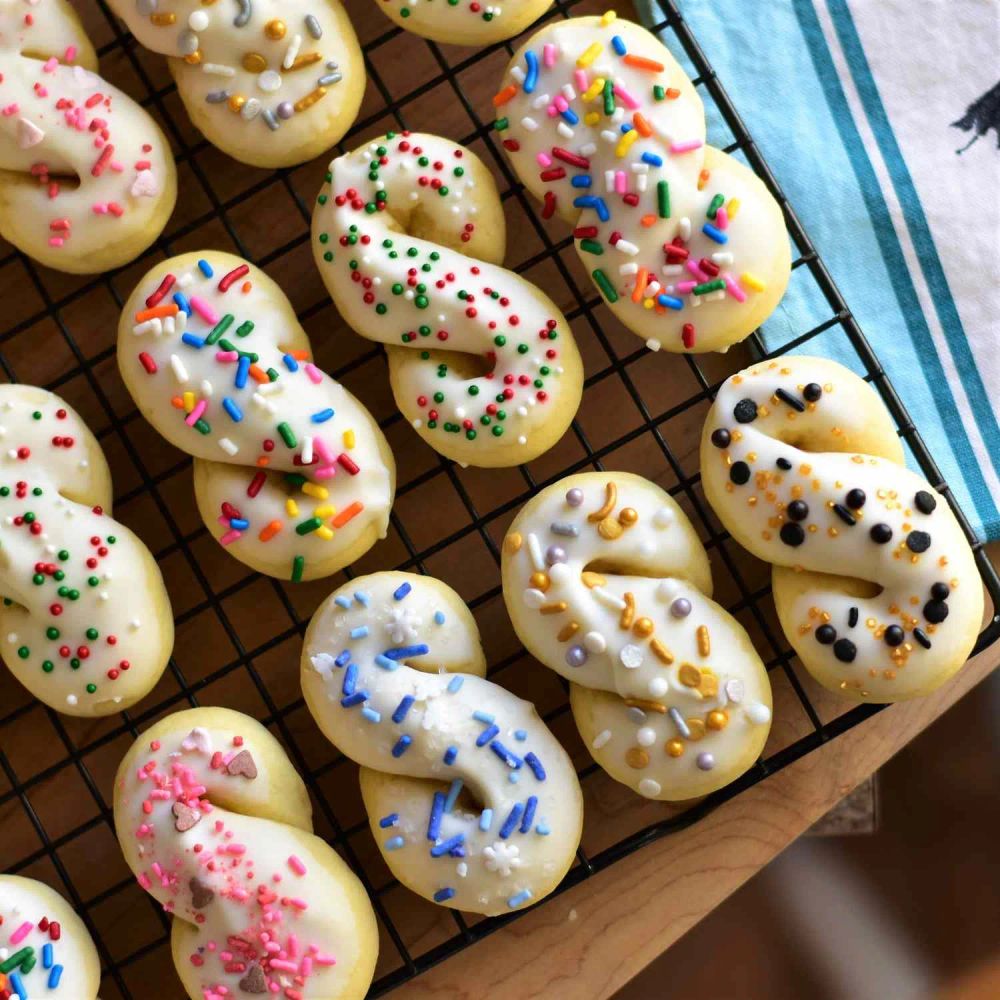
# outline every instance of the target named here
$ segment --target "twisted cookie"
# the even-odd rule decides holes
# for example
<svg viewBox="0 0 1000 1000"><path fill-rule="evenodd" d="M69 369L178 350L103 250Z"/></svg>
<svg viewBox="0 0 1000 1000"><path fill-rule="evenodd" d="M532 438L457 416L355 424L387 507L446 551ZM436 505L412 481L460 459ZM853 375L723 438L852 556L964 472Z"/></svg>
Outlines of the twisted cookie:
<svg viewBox="0 0 1000 1000"><path fill-rule="evenodd" d="M444 138L405 132L384 137L334 161L313 215L314 250L321 274L340 313L364 337L387 344L392 389L398 407L428 445L457 462L480 467L502 467L531 461L552 446L565 432L581 402L583 365L568 324L549 297L519 276L496 265L504 256L505 232L502 208L493 179L477 156Z"/></svg>
<svg viewBox="0 0 1000 1000"><path fill-rule="evenodd" d="M356 117L365 88L363 56L349 18L338 0L108 0L143 46L167 56L180 96L194 124L211 143L238 160L260 167L296 166L325 151L338 142Z"/></svg>
<svg viewBox="0 0 1000 1000"><path fill-rule="evenodd" d="M275 738L256 721L224 708L200 708L169 715L142 735L123 760L116 779L114 809L116 831L126 860L140 884L173 916L172 951L179 978L191 1000L229 1000L234 997L271 994L302 1000L346 1000L363 997L372 979L378 947L375 917L361 884L333 849L313 834L308 792Z"/></svg>
<svg viewBox="0 0 1000 1000"><path fill-rule="evenodd" d="M429 577L387 571L354 580L334 593L317 611L307 632L302 661L302 685L307 704L322 731L340 750L362 765L359 778L372 832L389 868L400 881L425 898L467 911L494 915L531 904L552 891L572 864L582 829L582 795L569 757L538 716L533 706L485 679L486 666L475 620L453 590Z"/></svg>
<svg viewBox="0 0 1000 1000"><path fill-rule="evenodd" d="M735 159L705 144L704 110L697 93L667 49L645 29L610 14L552 22L535 34L513 57L493 102L498 114L496 125L515 171L533 193L544 200L543 217L557 214L573 224L578 255L614 314L654 350L697 352L722 350L745 337L775 309L790 278L790 249L780 208L757 176Z"/></svg>
<svg viewBox="0 0 1000 1000"><path fill-rule="evenodd" d="M58 270L76 273L98 273L132 261L160 234L176 201L176 172L169 145L152 118L126 95L97 75L97 57L72 8L63 0L0 0L0 234L29 256Z"/></svg>
<svg viewBox="0 0 1000 1000"><path fill-rule="evenodd" d="M124 381L141 412L171 443L195 457L194 478L198 507L208 528L237 558L260 572L297 581L329 575L358 558L386 533L394 488L394 462L386 440L367 410L345 389L311 363L309 342L282 290L261 271L237 257L218 252L177 256L155 267L137 286L124 308L119 328L118 359Z"/></svg>
<svg viewBox="0 0 1000 1000"><path fill-rule="evenodd" d="M733 781L757 760L767 739L771 716L771 690L764 667L739 623L711 599L712 583L706 552L679 506L655 484L629 473L591 473L571 476L542 491L521 510L504 539L502 566L504 598L517 634L534 657L569 680L574 719L593 757L610 775L649 799L682 800L702 796Z"/></svg>
<svg viewBox="0 0 1000 1000"><path fill-rule="evenodd" d="M110 517L112 489L108 466L96 440L77 413L58 397L42 389L21 385L0 385L0 571L0 633L4 640L4 659L16 677L34 696L56 710L75 716L105 716L134 705L154 687L166 666L173 642L173 616L159 569L145 545L127 528Z"/></svg>
<svg viewBox="0 0 1000 1000"><path fill-rule="evenodd" d="M904 468L902 448L889 414L865 381L834 362L811 357L790 357L757 365L729 378L720 390L706 422L701 445L701 469L706 496L727 529L750 552L773 565L774 600L784 632L808 671L825 687L860 701L889 702L925 694L942 683L963 665L974 644L983 616L982 589L969 543L947 503L919 475Z"/></svg>

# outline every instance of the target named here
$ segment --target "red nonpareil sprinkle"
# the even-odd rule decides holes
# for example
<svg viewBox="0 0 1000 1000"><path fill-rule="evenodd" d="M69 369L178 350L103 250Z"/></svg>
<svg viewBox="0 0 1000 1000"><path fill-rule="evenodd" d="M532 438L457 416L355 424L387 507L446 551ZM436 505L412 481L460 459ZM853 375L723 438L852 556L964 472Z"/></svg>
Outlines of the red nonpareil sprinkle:
<svg viewBox="0 0 1000 1000"><path fill-rule="evenodd" d="M151 375L158 372L158 367L155 361L148 352L141 352L139 355L139 360L146 372Z"/></svg>
<svg viewBox="0 0 1000 1000"><path fill-rule="evenodd" d="M94 177L100 177L109 163L114 153L115 146L109 143L103 149L98 159L94 165L91 172Z"/></svg>
<svg viewBox="0 0 1000 1000"><path fill-rule="evenodd" d="M220 281L218 287L219 291L225 293L237 281L249 273L249 265L242 264L224 276Z"/></svg>

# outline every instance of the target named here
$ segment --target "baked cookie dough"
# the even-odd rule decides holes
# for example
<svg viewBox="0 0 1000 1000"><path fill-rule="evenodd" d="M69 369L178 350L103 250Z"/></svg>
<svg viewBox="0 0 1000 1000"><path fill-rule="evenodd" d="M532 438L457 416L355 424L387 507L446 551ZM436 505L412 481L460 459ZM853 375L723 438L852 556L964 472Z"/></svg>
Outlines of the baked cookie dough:
<svg viewBox="0 0 1000 1000"><path fill-rule="evenodd" d="M552 5L553 0L495 0L491 3L478 0L374 0L380 9L398 25L416 34L439 42L467 46L485 46L511 38L523 31Z"/></svg>

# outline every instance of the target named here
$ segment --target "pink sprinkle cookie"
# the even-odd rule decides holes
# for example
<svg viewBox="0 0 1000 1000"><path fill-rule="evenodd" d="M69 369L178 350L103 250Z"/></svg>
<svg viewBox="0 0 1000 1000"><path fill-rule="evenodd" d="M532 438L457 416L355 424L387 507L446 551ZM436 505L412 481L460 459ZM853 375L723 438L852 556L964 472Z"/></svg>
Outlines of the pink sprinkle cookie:
<svg viewBox="0 0 1000 1000"><path fill-rule="evenodd" d="M225 708L198 708L169 715L141 736L123 759L116 779L114 808L116 831L126 860L139 883L173 917L172 950L178 974L190 1000L220 1000L258 994L310 1000L361 1000L372 980L378 948L375 916L361 883L332 848L313 834L308 791L275 738L256 721Z"/></svg>
<svg viewBox="0 0 1000 1000"><path fill-rule="evenodd" d="M176 201L176 172L168 142L150 115L125 94L97 75L97 57L72 8L63 0L40 0L32 5L4 0L0 11L0 233L30 257L58 270L76 273L98 273L131 262L160 234Z"/></svg>

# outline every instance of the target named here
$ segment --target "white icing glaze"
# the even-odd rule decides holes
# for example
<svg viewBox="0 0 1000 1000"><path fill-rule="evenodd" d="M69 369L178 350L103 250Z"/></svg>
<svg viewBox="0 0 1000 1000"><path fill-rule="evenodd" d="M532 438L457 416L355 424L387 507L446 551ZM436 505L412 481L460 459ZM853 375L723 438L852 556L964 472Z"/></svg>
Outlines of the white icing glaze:
<svg viewBox="0 0 1000 1000"><path fill-rule="evenodd" d="M786 569L775 571L775 596L784 631L808 670L825 686L859 700L885 702L927 693L958 669L969 655L982 619L982 592L971 549L947 502L917 474L906 469L890 417L872 389L847 369L823 358L791 357L753 367L730 378L721 388L707 421L702 443L702 473L707 495L726 528L756 556ZM713 445L712 433L723 428L731 434L727 448ZM872 537L876 525L885 525L892 535L881 544ZM747 423L736 419L737 405L749 410ZM794 500L805 506L793 517L788 505ZM937 583L945 596L939 600L931 592ZM862 505L849 493L863 490ZM942 608L948 617L934 622ZM872 583L882 590L872 597Z"/></svg>
<svg viewBox="0 0 1000 1000"><path fill-rule="evenodd" d="M451 44L482 46L506 39L518 34L546 11L553 0L459 0L375 0L380 10L402 27L418 35Z"/></svg>
<svg viewBox="0 0 1000 1000"><path fill-rule="evenodd" d="M472 153L441 137L403 132L372 143L332 162L330 178L314 211L314 246L320 273L345 320L364 337L387 344L395 402L426 443L448 457L474 466L507 466L530 461L553 445L567 428L579 404L584 373L570 326L547 295L514 273L474 257L478 240L497 241L504 219L495 186L482 163ZM473 374L483 359L490 370L485 376Z"/></svg>
<svg viewBox="0 0 1000 1000"><path fill-rule="evenodd" d="M192 119L212 143L238 159L260 166L289 166L301 163L333 146L340 139L357 114L365 84L363 59L352 25L338 0L240 0L206 4L201 0L110 0L110 4L143 46L167 56L181 97Z"/></svg>
<svg viewBox="0 0 1000 1000"><path fill-rule="evenodd" d="M385 438L363 406L342 386L310 363L311 346L281 289L262 272L233 255L209 251L173 258L158 265L141 281L126 304L119 329L118 360L125 382L142 413L171 443L196 457L195 483L200 509L209 529L237 558L270 575L308 579L330 574L356 558L386 533L394 485L394 466ZM258 358L244 376L233 352L252 352ZM146 306L168 275L175 279L160 302ZM249 269L221 291L227 276L241 268ZM180 311L174 295L185 298L192 314ZM297 556L305 559L300 575L295 570ZM175 314L144 318L157 310ZM303 477L303 483L286 481L288 475ZM269 369L279 376L268 382Z"/></svg>
<svg viewBox="0 0 1000 1000"><path fill-rule="evenodd" d="M123 760L116 779L115 826L125 857L141 886L173 917L173 951L178 973L190 998L212 1000L296 989L303 1000L353 1000L364 995L374 971L377 937L374 914L360 883L332 848L313 834L307 790L275 739L255 721L227 709L185 711L168 717L141 736Z"/></svg>
<svg viewBox="0 0 1000 1000"><path fill-rule="evenodd" d="M166 665L174 639L169 600L158 567L146 547L132 532L111 517L111 476L96 440L77 413L54 394L28 385L0 386L0 594L13 603L0 607L0 652L16 678L44 703L71 716L104 716L132 706L154 687Z"/></svg>
<svg viewBox="0 0 1000 1000"><path fill-rule="evenodd" d="M126 95L96 74L97 58L72 9L62 0L41 0L28 6L21 0L0 0L0 169L11 172L0 178L0 233L28 255L58 270L90 274L123 265L138 255L162 231L176 200L176 173L168 143L152 117Z"/></svg>
<svg viewBox="0 0 1000 1000"><path fill-rule="evenodd" d="M711 579L705 551L682 511L658 486L631 474L594 472L569 477L542 491L521 510L506 537L503 552L504 596L517 634L536 658L571 682L572 706L585 742L605 770L646 797L675 800L700 796L727 783L752 765L760 753L769 731L771 694L765 669L740 624L711 598Z"/></svg>
<svg viewBox="0 0 1000 1000"><path fill-rule="evenodd" d="M309 708L327 737L344 753L362 765L362 788L375 840L394 875L422 896L465 911L496 914L532 904L553 889L571 865L579 842L582 819L582 795L570 759L530 704L484 678L485 662L475 622L458 595L434 579L394 572L361 577L339 589L317 611L306 637L302 666L303 688Z"/></svg>
<svg viewBox="0 0 1000 1000"><path fill-rule="evenodd" d="M30 972L14 969L15 980L9 972L6 985L17 993L17 986L23 986L23 995L34 1000L51 997L66 1000L96 1000L100 981L100 966L97 952L84 924L64 898L44 883L11 875L0 875L0 964L26 950L35 963Z"/></svg>

